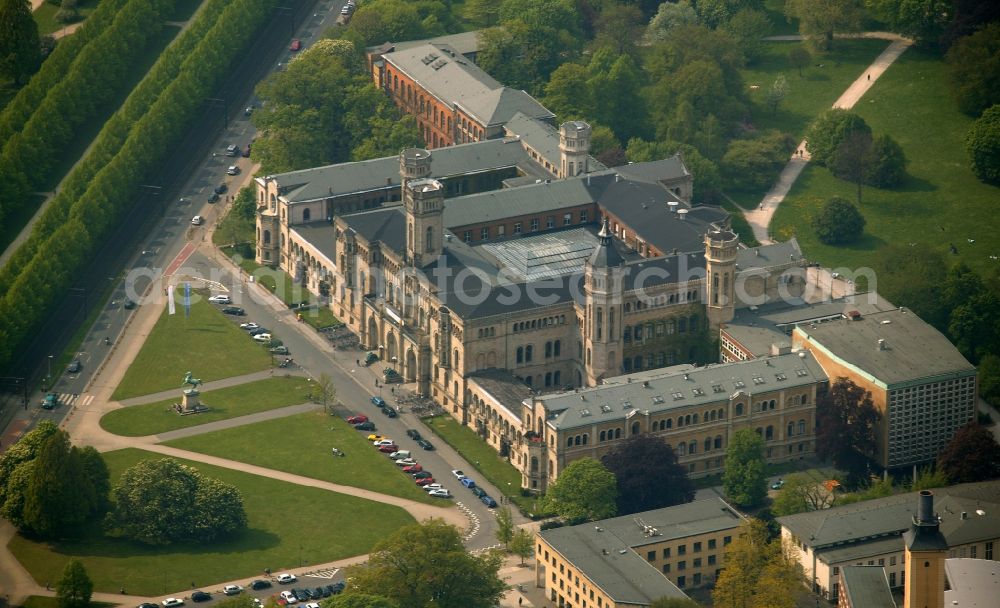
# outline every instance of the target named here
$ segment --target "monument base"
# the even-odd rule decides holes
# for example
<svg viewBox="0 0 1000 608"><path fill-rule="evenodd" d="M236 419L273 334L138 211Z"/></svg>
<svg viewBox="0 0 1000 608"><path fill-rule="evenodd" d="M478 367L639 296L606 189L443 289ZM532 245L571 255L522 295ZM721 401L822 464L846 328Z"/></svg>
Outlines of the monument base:
<svg viewBox="0 0 1000 608"><path fill-rule="evenodd" d="M200 402L200 392L194 388L183 391L182 404L175 404L175 408L179 414L184 415L193 414L207 411L209 408Z"/></svg>

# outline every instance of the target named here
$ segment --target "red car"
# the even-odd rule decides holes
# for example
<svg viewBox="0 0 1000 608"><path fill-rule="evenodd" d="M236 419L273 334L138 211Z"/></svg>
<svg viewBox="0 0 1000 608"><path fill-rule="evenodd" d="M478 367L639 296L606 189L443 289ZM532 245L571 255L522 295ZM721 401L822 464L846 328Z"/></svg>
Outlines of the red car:
<svg viewBox="0 0 1000 608"><path fill-rule="evenodd" d="M378 446L379 451L385 453L391 453L399 450L398 446L394 444Z"/></svg>
<svg viewBox="0 0 1000 608"><path fill-rule="evenodd" d="M290 44L289 49L290 51L295 52L299 51L301 48L301 41L298 39L293 39Z"/></svg>
<svg viewBox="0 0 1000 608"><path fill-rule="evenodd" d="M413 464L415 465L405 466L402 470L407 473L414 473L419 472L423 470L421 464Z"/></svg>
<svg viewBox="0 0 1000 608"><path fill-rule="evenodd" d="M369 420L368 417L364 415L355 415L347 418L346 420L348 424L358 424L370 421Z"/></svg>
<svg viewBox="0 0 1000 608"><path fill-rule="evenodd" d="M426 478L418 479L414 482L420 486L424 486L435 482L433 478L432 477L428 477Z"/></svg>

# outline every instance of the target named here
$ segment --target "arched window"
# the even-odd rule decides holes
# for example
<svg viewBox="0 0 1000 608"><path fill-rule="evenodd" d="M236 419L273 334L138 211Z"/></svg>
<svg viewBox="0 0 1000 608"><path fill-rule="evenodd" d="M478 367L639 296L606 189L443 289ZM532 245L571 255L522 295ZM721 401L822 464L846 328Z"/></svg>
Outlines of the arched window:
<svg viewBox="0 0 1000 608"><path fill-rule="evenodd" d="M621 428L616 428L614 432L614 435L615 439L619 439L621 436Z"/></svg>
<svg viewBox="0 0 1000 608"><path fill-rule="evenodd" d="M270 245L271 243L271 234L270 230L264 230L264 244L266 245Z"/></svg>
<svg viewBox="0 0 1000 608"><path fill-rule="evenodd" d="M719 435L715 437L714 442L714 449L718 449L717 450L722 448L722 437L723 436Z"/></svg>
<svg viewBox="0 0 1000 608"><path fill-rule="evenodd" d="M669 417L665 422L667 430L668 429L672 428L672 419L669 419Z"/></svg>
<svg viewBox="0 0 1000 608"><path fill-rule="evenodd" d="M525 362L531 362L532 360L533 350L533 346L528 344L525 348Z"/></svg>
<svg viewBox="0 0 1000 608"><path fill-rule="evenodd" d="M551 372L547 372L545 375L544 380L544 386L549 388L552 384L552 376Z"/></svg>
<svg viewBox="0 0 1000 608"><path fill-rule="evenodd" d="M735 413L734 415L738 416L742 416L744 411L744 404L742 403L737 403L735 409Z"/></svg>
<svg viewBox="0 0 1000 608"><path fill-rule="evenodd" d="M787 432L785 436L790 437L794 435L794 422L789 422L787 426Z"/></svg>
<svg viewBox="0 0 1000 608"><path fill-rule="evenodd" d="M699 415L696 413L694 414L693 415L693 421L692 419L693 424L698 424L699 419Z"/></svg>
<svg viewBox="0 0 1000 608"><path fill-rule="evenodd" d="M690 414L687 414L684 419L684 423L685 425L689 425L692 424L692 418Z"/></svg>
<svg viewBox="0 0 1000 608"><path fill-rule="evenodd" d="M516 363L520 364L523 363L524 357L524 351L523 347L517 347L516 354Z"/></svg>
<svg viewBox="0 0 1000 608"><path fill-rule="evenodd" d="M804 419L803 419L798 422L798 434L805 434L806 432L806 424Z"/></svg>
<svg viewBox="0 0 1000 608"><path fill-rule="evenodd" d="M567 447L572 447L573 443L573 438L574 437L568 436L566 441Z"/></svg>
<svg viewBox="0 0 1000 608"><path fill-rule="evenodd" d="M640 430L640 423L637 421L632 424L631 431L631 435L635 435L639 434Z"/></svg>
<svg viewBox="0 0 1000 608"><path fill-rule="evenodd" d="M684 424L684 417L682 416L678 416L677 421L677 427L679 428L683 426Z"/></svg>
<svg viewBox="0 0 1000 608"><path fill-rule="evenodd" d="M720 408L718 411L718 419L720 420L724 420L725 418L725 410Z"/></svg>
<svg viewBox="0 0 1000 608"><path fill-rule="evenodd" d="M699 317L696 315L692 315L688 320L690 332L696 332L699 328Z"/></svg>
<svg viewBox="0 0 1000 608"><path fill-rule="evenodd" d="M557 339L554 343L553 352L553 356L558 358L561 354L561 341Z"/></svg>
<svg viewBox="0 0 1000 608"><path fill-rule="evenodd" d="M460 361L459 352L456 348L453 351L453 361L452 363L454 367L460 367Z"/></svg>
<svg viewBox="0 0 1000 608"><path fill-rule="evenodd" d="M554 372L553 377L553 383L556 387L557 386L561 385L561 372L558 370Z"/></svg>
<svg viewBox="0 0 1000 608"><path fill-rule="evenodd" d="M599 442L604 442L606 439L606 431L601 430L599 434Z"/></svg>
<svg viewBox="0 0 1000 608"><path fill-rule="evenodd" d="M552 355L552 343L553 342L549 341L545 343L544 348L544 354L545 358L550 358Z"/></svg>
<svg viewBox="0 0 1000 608"><path fill-rule="evenodd" d="M581 437L582 436L578 435L574 437L574 445L577 446L581 445Z"/></svg>
<svg viewBox="0 0 1000 608"><path fill-rule="evenodd" d="M776 400L772 399L768 402L768 409L773 411L776 407Z"/></svg>
<svg viewBox="0 0 1000 608"><path fill-rule="evenodd" d="M704 441L704 452L708 452L711 451L712 447L712 439L707 437Z"/></svg>
<svg viewBox="0 0 1000 608"><path fill-rule="evenodd" d="M679 456L685 456L687 451L687 444L683 442L682 442L678 445L678 449L677 451Z"/></svg>
<svg viewBox="0 0 1000 608"><path fill-rule="evenodd" d="M425 252L432 252L434 249L434 240L433 227L427 227L425 237Z"/></svg>
<svg viewBox="0 0 1000 608"><path fill-rule="evenodd" d="M692 455L697 453L697 441L693 440L689 443L688 450L689 454L693 454Z"/></svg>
<svg viewBox="0 0 1000 608"><path fill-rule="evenodd" d="M582 435L582 444L587 446L589 434L587 433L586 433Z"/></svg>
<svg viewBox="0 0 1000 608"><path fill-rule="evenodd" d="M774 430L773 425L769 425L766 427L765 436L765 440L769 441L774 439Z"/></svg>

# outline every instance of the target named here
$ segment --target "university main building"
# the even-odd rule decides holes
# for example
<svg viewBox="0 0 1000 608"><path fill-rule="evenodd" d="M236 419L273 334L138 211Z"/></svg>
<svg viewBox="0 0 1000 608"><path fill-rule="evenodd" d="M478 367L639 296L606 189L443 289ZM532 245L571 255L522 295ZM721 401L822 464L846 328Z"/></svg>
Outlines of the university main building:
<svg viewBox="0 0 1000 608"><path fill-rule="evenodd" d="M800 458L814 451L815 403L834 375L851 375L852 365L825 370L831 358L811 331L793 353L791 329L892 305L879 300L865 309L853 299L806 305L816 268L808 268L795 241L753 248L742 247L722 208L692 204L693 179L680 156L610 168L590 157L590 125L576 120L553 127L544 112L523 113L524 96L498 95L491 116L504 116L502 126L482 131L480 141L439 136L436 150L406 149L399 156L257 177L257 263L279 267L318 296L385 364L394 366L413 389L434 399L459 422L470 427L521 471L523 487L541 492L572 459L600 457L634 434L653 433L672 446L694 477L721 471L728 439L739 428L754 428L765 440L770 462ZM894 374L896 384L928 378L971 377L970 392L947 401L949 416L935 443L974 416L975 369L952 352L935 360L932 372L909 367ZM407 85L405 99L448 133L466 123L440 118L446 108L421 104L425 91ZM406 65L386 55L376 78L383 88L396 87L397 78L385 75ZM763 313L792 321L756 325ZM918 433L898 425L892 433ZM918 320L919 332L934 331Z"/></svg>

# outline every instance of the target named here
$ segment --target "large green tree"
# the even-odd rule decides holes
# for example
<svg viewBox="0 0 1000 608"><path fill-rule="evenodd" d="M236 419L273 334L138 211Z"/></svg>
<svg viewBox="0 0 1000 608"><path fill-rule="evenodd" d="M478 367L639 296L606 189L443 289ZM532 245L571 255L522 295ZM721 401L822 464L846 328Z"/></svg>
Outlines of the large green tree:
<svg viewBox="0 0 1000 608"><path fill-rule="evenodd" d="M891 188L900 185L906 177L906 165L907 161L902 147L886 133L873 138L869 159L870 164L864 178L865 183L880 188Z"/></svg>
<svg viewBox="0 0 1000 608"><path fill-rule="evenodd" d="M788 161L792 151L795 147L795 141L788 135L773 130L753 139L737 139L730 142L720 164L720 169L728 183L740 188L761 190L768 187L775 181L781 170Z"/></svg>
<svg viewBox="0 0 1000 608"><path fill-rule="evenodd" d="M938 467L952 483L959 483L981 481L1000 477L1000 446L990 430L975 422L970 422L956 431L952 439L941 451L938 456Z"/></svg>
<svg viewBox="0 0 1000 608"><path fill-rule="evenodd" d="M97 499L94 485L84 465L84 460L79 449L70 445L69 436L65 431L57 431L44 444L35 459L24 497L23 516L23 528L37 535L49 538L61 536L73 531L83 522L93 515L104 502ZM107 468L103 467L103 485L107 483ZM98 470L93 473L99 476L102 472Z"/></svg>
<svg viewBox="0 0 1000 608"><path fill-rule="evenodd" d="M836 494L823 484L801 473L796 473L784 478L782 487L777 493L772 505L772 512L778 516L783 516L803 512L819 510L829 508L836 503Z"/></svg>
<svg viewBox="0 0 1000 608"><path fill-rule="evenodd" d="M0 0L0 76L11 80L18 84L23 82L36 71L41 60L38 28L32 14L31 4L29 0Z"/></svg>
<svg viewBox="0 0 1000 608"><path fill-rule="evenodd" d="M870 134L871 130L865 121L858 115L843 109L835 108L826 111L817 118L806 133L807 147L812 161L826 167L832 160L837 149L849 134L857 132Z"/></svg>
<svg viewBox="0 0 1000 608"><path fill-rule="evenodd" d="M496 512L497 524L496 537L499 542L503 543L505 549L509 549L510 543L514 535L514 526L512 514L510 508L505 506L501 508Z"/></svg>
<svg viewBox="0 0 1000 608"><path fill-rule="evenodd" d="M378 543L373 549L366 564L350 568L348 572L348 593L363 592L381 595L403 606L438 606L442 608L493 608L507 587L497 575L503 557L496 551L473 557L464 549L459 530L435 518L421 523L403 527L390 537Z"/></svg>
<svg viewBox="0 0 1000 608"><path fill-rule="evenodd" d="M383 596L358 592L348 592L333 597L323 602L323 606L327 608L399 608L399 604Z"/></svg>
<svg viewBox="0 0 1000 608"><path fill-rule="evenodd" d="M1000 103L986 110L971 126L965 137L966 150L969 157L971 169L978 179L984 182L994 184L1000 184Z"/></svg>
<svg viewBox="0 0 1000 608"><path fill-rule="evenodd" d="M804 593L799 567L796 562L787 555L782 546L780 537L771 542L766 524L760 520L751 518L742 524L736 537L726 548L723 572L719 575L712 593L713 605L717 608L795 608L797 599Z"/></svg>
<svg viewBox="0 0 1000 608"><path fill-rule="evenodd" d="M51 421L43 420L38 423L35 428L24 435L14 444L6 449L0 456L0 509L6 510L5 504L11 496L10 485L15 469L34 460L47 440L58 431L58 427ZM24 487L18 485L12 494L20 501L23 497ZM11 515L5 512L3 516L12 519Z"/></svg>
<svg viewBox="0 0 1000 608"><path fill-rule="evenodd" d="M947 53L946 58L949 68L951 85L950 90L962 111L973 116L978 115L988 108L1000 103L1000 22L995 22L987 25L973 34L958 40Z"/></svg>
<svg viewBox="0 0 1000 608"><path fill-rule="evenodd" d="M832 384L828 392L817 399L817 427L816 450L818 458L830 461L839 469L847 473L849 486L856 487L867 478L870 459L874 457L877 448L876 429L880 416L872 401L870 393L847 378L839 377Z"/></svg>
<svg viewBox="0 0 1000 608"><path fill-rule="evenodd" d="M785 0L785 13L789 19L797 19L799 23L799 32L812 43L816 49L827 50L832 48L835 33L843 33L859 31L862 21L862 12L859 0Z"/></svg>
<svg viewBox="0 0 1000 608"><path fill-rule="evenodd" d="M840 197L833 196L823 206L819 214L813 219L812 226L820 241L829 245L839 245L857 241L862 236L866 221L858 209L848 201Z"/></svg>
<svg viewBox="0 0 1000 608"><path fill-rule="evenodd" d="M618 491L617 514L623 515L690 502L694 497L694 488L687 474L687 469L678 463L675 452L660 438L645 434L631 436L602 458L602 462L616 478Z"/></svg>
<svg viewBox="0 0 1000 608"><path fill-rule="evenodd" d="M78 559L72 559L65 567L61 577L56 584L56 595L58 608L89 608L93 589L93 584L89 577L83 564Z"/></svg>
<svg viewBox="0 0 1000 608"><path fill-rule="evenodd" d="M680 0L676 2L665 2L661 3L656 13L647 26L645 37L646 43L654 43L665 42L671 35L673 30L684 25L696 25L699 21L697 13L689 0Z"/></svg>
<svg viewBox="0 0 1000 608"><path fill-rule="evenodd" d="M865 0L864 5L874 17L888 25L891 30L912 38L919 44L925 46L936 46L954 16L954 0Z"/></svg>
<svg viewBox="0 0 1000 608"><path fill-rule="evenodd" d="M727 448L723 481L724 492L731 501L740 506L750 507L760 504L766 496L767 491L764 455L764 440L757 432L749 428L744 428L735 432L731 437Z"/></svg>
<svg viewBox="0 0 1000 608"><path fill-rule="evenodd" d="M534 552L534 540L532 534L523 528L518 528L514 533L508 546L509 551L520 558L520 564L524 566L524 560L532 556Z"/></svg>
<svg viewBox="0 0 1000 608"><path fill-rule="evenodd" d="M616 515L617 509L616 503L618 492L615 476L603 464L591 458L582 458L572 462L564 468L555 482L549 485L547 492L542 500L547 509L572 522L604 519Z"/></svg>
<svg viewBox="0 0 1000 608"><path fill-rule="evenodd" d="M109 514L108 523L113 530L128 538L148 544L159 545L181 542L207 542L234 534L245 529L247 521L241 495L236 488L218 480L201 475L196 469L169 458L157 460L145 460L127 469L114 489L114 510Z"/></svg>

